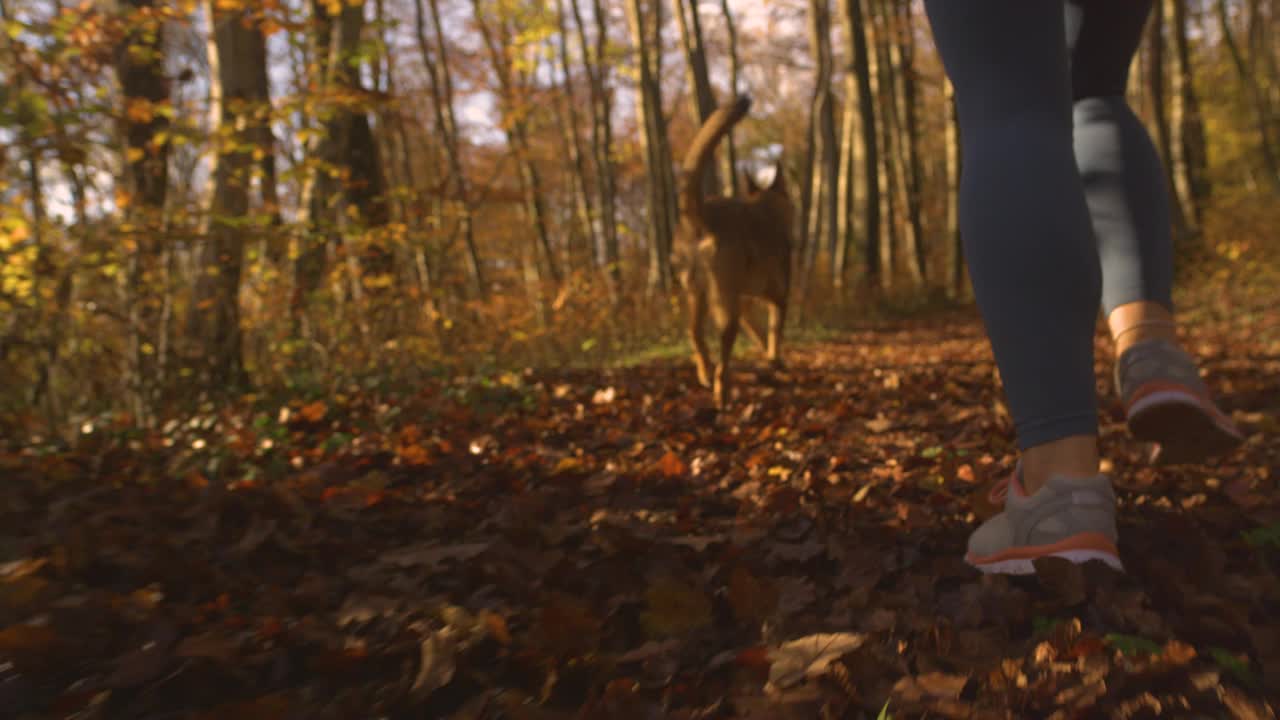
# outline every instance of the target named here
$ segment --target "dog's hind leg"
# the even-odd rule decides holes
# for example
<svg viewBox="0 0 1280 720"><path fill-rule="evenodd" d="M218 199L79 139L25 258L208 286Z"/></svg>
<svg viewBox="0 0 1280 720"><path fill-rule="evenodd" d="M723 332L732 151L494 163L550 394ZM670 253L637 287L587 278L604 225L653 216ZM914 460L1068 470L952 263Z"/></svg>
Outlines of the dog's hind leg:
<svg viewBox="0 0 1280 720"><path fill-rule="evenodd" d="M720 334L719 361L716 367L715 372L713 392L717 406L723 408L727 406L730 392L730 377L728 369L729 362L739 329L740 313L738 298L719 298L723 302Z"/></svg>
<svg viewBox="0 0 1280 720"><path fill-rule="evenodd" d="M760 331L748 308L744 306L741 318L742 328L750 338L754 342L761 352L767 352L768 346L766 341L763 335Z"/></svg>
<svg viewBox="0 0 1280 720"><path fill-rule="evenodd" d="M769 328L768 347L766 353L767 358L772 365L779 368L782 364L781 353L781 344L786 312L786 299L778 301L769 301Z"/></svg>
<svg viewBox="0 0 1280 720"><path fill-rule="evenodd" d="M695 288L688 293L690 314L688 331L690 341L694 351L694 360L699 382L705 387L711 388L712 384L709 363L708 350L704 337L705 322L708 310L707 297L705 290Z"/></svg>

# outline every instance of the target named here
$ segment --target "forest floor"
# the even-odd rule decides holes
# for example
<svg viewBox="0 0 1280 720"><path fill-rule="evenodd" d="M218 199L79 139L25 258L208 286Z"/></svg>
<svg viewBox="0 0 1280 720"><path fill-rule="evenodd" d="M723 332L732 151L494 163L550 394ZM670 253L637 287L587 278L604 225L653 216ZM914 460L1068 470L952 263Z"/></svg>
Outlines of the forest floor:
<svg viewBox="0 0 1280 720"><path fill-rule="evenodd" d="M713 412L685 357L614 370L552 371L442 382L404 396L358 391L268 407L261 399L147 434L103 422L73 452L0 454L0 716L7 718L513 718L813 718L1274 717L1280 685L1280 326L1273 292L1248 291L1224 280L1189 315L1186 333L1223 405L1250 436L1244 448L1214 466L1152 469L1120 423L1107 362L1098 362L1107 464L1117 484L1124 576L1102 567L1047 563L1025 578L983 577L961 562L967 534L992 509L984 498L988 484L1011 470L1010 428L980 324L972 311L872 328L788 348L786 370L768 371L750 355L737 365L738 395L728 412Z"/></svg>

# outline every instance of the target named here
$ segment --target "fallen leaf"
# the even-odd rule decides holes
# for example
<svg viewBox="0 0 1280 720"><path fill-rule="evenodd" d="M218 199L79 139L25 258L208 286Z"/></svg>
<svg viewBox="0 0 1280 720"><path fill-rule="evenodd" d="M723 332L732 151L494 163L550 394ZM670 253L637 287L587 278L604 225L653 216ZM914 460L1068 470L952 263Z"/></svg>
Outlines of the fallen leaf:
<svg viewBox="0 0 1280 720"><path fill-rule="evenodd" d="M225 634L217 632L207 632L202 634L185 637L175 648L174 655L181 658L204 658L219 662L230 662L239 652L239 643Z"/></svg>
<svg viewBox="0 0 1280 720"><path fill-rule="evenodd" d="M711 621L711 603L705 592L669 576L659 578L648 587L645 593L647 608L641 617L642 624L651 635L661 637L682 635L708 625Z"/></svg>
<svg viewBox="0 0 1280 720"><path fill-rule="evenodd" d="M6 563L0 565L0 579L7 582L19 579L35 573L45 566L50 562L49 557L38 557L36 558L25 558Z"/></svg>
<svg viewBox="0 0 1280 720"><path fill-rule="evenodd" d="M728 537L722 534L717 534L713 535L690 535L673 538L667 540L670 544L688 547L700 552L704 551L710 545L727 541Z"/></svg>
<svg viewBox="0 0 1280 720"><path fill-rule="evenodd" d="M300 414L306 421L315 423L323 420L327 412L327 406L323 400L318 400L301 407Z"/></svg>
<svg viewBox="0 0 1280 720"><path fill-rule="evenodd" d="M670 478L687 476L688 470L688 466L673 451L667 451L658 462L658 468L662 475Z"/></svg>
<svg viewBox="0 0 1280 720"><path fill-rule="evenodd" d="M1226 484L1223 489L1230 500L1243 509L1248 510L1254 509L1266 502L1265 498L1260 494L1252 490L1252 485L1249 477L1239 477Z"/></svg>
<svg viewBox="0 0 1280 720"><path fill-rule="evenodd" d="M293 717L293 704L285 693L275 693L250 700L230 703L218 706L205 712L195 714L192 720L277 720L284 718Z"/></svg>
<svg viewBox="0 0 1280 720"><path fill-rule="evenodd" d="M511 645L512 639L505 618L497 613L489 612L482 612L481 617L491 634L501 645Z"/></svg>
<svg viewBox="0 0 1280 720"><path fill-rule="evenodd" d="M663 641L650 641L615 658L616 662L620 663L641 662L665 655L678 649L682 643L677 637Z"/></svg>
<svg viewBox="0 0 1280 720"><path fill-rule="evenodd" d="M727 590L727 599L735 615L742 622L761 622L769 618L778 607L778 591L776 587L757 578L743 566L739 565L730 574Z"/></svg>
<svg viewBox="0 0 1280 720"><path fill-rule="evenodd" d="M1169 640L1165 645L1163 651L1163 656L1165 660L1175 665L1185 665L1195 658L1197 654L1196 650L1190 645L1174 640Z"/></svg>
<svg viewBox="0 0 1280 720"><path fill-rule="evenodd" d="M0 657L6 657L16 661L20 661L32 656L38 656L48 653L54 649L58 642L58 635L52 628L42 625L19 624L0 630Z"/></svg>
<svg viewBox="0 0 1280 720"><path fill-rule="evenodd" d="M770 546L769 555L770 560L789 566L804 564L824 554L826 550L826 544L815 540L801 543L775 543Z"/></svg>
<svg viewBox="0 0 1280 720"><path fill-rule="evenodd" d="M420 698L424 698L450 682L454 676L456 668L455 656L457 651L457 641L453 629L448 627L428 634L420 643L420 659L418 671L410 691Z"/></svg>
<svg viewBox="0 0 1280 720"><path fill-rule="evenodd" d="M789 576L780 579L776 586L778 593L778 610L784 617L799 613L817 600L818 594L813 583L801 577Z"/></svg>
<svg viewBox="0 0 1280 720"><path fill-rule="evenodd" d="M843 632L815 634L785 643L770 650L769 657L772 662L768 685L780 690L798 684L806 679L822 675L831 663L862 645L865 636L859 634Z"/></svg>
<svg viewBox="0 0 1280 720"><path fill-rule="evenodd" d="M270 537L277 527L277 520L260 515L255 516L248 529L234 548L237 553L248 554L256 550Z"/></svg>
<svg viewBox="0 0 1280 720"><path fill-rule="evenodd" d="M468 543L452 545L439 545L427 544L410 546L387 552L379 557L381 563L403 567L422 566L433 568L447 561L464 561L472 559L489 548L490 543Z"/></svg>
<svg viewBox="0 0 1280 720"><path fill-rule="evenodd" d="M937 698L955 699L960 696L969 679L967 676L953 675L937 672L932 672L915 676L915 682L927 695Z"/></svg>
<svg viewBox="0 0 1280 720"><path fill-rule="evenodd" d="M577 598L561 593L551 593L547 604L541 610L537 632L540 643L553 653L560 656L579 656L595 651L599 644L602 623L589 608Z"/></svg>

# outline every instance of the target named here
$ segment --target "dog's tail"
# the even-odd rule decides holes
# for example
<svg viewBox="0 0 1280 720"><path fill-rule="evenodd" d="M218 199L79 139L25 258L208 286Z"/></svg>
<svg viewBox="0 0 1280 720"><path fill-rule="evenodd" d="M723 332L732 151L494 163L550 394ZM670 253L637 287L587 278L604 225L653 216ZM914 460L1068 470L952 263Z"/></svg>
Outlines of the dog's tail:
<svg viewBox="0 0 1280 720"><path fill-rule="evenodd" d="M747 95L737 96L734 102L720 107L710 115L693 139L683 159L682 171L681 202L684 216L699 225L704 221L704 200L702 181L716 145L749 110L752 101Z"/></svg>

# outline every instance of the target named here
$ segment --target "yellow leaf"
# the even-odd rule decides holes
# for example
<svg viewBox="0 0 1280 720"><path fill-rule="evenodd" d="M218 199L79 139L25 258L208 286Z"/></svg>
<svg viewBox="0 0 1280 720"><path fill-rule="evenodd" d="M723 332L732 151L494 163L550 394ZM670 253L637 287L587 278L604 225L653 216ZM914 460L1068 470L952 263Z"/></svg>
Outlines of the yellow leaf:
<svg viewBox="0 0 1280 720"><path fill-rule="evenodd" d="M558 474L580 469L582 466L582 461L578 458L570 456L561 459L557 464L554 470L554 474Z"/></svg>
<svg viewBox="0 0 1280 720"><path fill-rule="evenodd" d="M30 230L28 224L21 216L11 216L0 219L0 246L6 249L24 241L30 236Z"/></svg>
<svg viewBox="0 0 1280 720"><path fill-rule="evenodd" d="M705 592L673 578L662 578L649 587L646 593L647 610L642 614L641 620L647 631L656 636L681 636L711 623L711 603Z"/></svg>
<svg viewBox="0 0 1280 720"><path fill-rule="evenodd" d="M126 105L125 112L127 119L134 123L143 124L147 123L153 120L155 116L155 110L152 103L148 100L143 98L129 98Z"/></svg>

